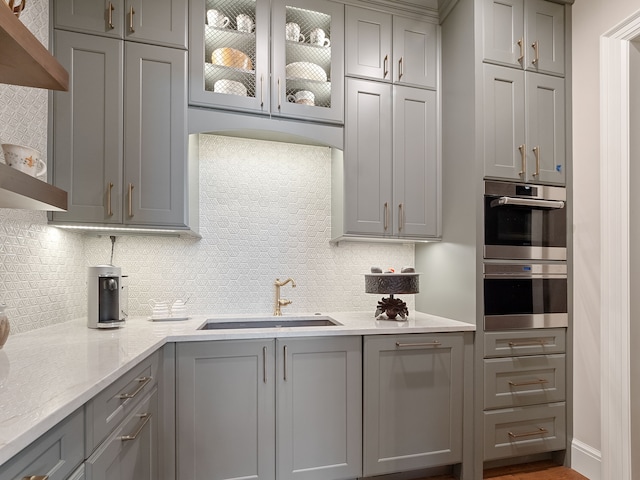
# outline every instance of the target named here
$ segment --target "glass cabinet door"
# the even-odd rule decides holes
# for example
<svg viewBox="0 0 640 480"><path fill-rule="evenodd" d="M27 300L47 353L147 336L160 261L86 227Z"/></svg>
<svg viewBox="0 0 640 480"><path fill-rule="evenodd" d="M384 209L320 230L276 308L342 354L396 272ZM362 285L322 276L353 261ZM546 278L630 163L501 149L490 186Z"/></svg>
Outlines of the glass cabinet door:
<svg viewBox="0 0 640 480"><path fill-rule="evenodd" d="M274 0L272 7L272 39L273 43L272 58L272 114L323 120L342 123L343 119L344 91L343 87L344 71L344 6L330 1L306 0Z"/></svg>
<svg viewBox="0 0 640 480"><path fill-rule="evenodd" d="M190 8L190 103L195 105L228 107L234 109L269 112L268 83L269 25L269 2L261 0L191 0Z"/></svg>

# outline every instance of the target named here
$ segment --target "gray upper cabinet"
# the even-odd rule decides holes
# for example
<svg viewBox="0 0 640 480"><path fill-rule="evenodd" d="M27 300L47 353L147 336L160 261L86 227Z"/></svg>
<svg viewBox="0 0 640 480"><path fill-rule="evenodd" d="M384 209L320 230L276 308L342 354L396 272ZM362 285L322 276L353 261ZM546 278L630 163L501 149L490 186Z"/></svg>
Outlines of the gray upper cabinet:
<svg viewBox="0 0 640 480"><path fill-rule="evenodd" d="M484 65L484 177L519 180L536 183L565 184L565 106L564 79L530 72L524 72L492 65Z"/></svg>
<svg viewBox="0 0 640 480"><path fill-rule="evenodd" d="M188 226L188 209L186 203L187 150L186 141L186 51L65 31L55 31L55 54L70 73L70 92L55 92L53 96L52 148L53 152L53 183L69 192L69 208L67 212L53 212L50 217L53 223L78 224L175 227L182 229Z"/></svg>
<svg viewBox="0 0 640 480"><path fill-rule="evenodd" d="M346 82L347 94L344 163L344 205L333 208L344 208L344 231L331 233L333 237L366 236L371 237L415 239L437 237L440 233L440 163L438 150L437 95L434 91L348 78Z"/></svg>
<svg viewBox="0 0 640 480"><path fill-rule="evenodd" d="M463 334L419 335L367 336L364 341L364 434L363 474L368 477L378 475L458 463L462 462L463 362Z"/></svg>
<svg viewBox="0 0 640 480"><path fill-rule="evenodd" d="M565 36L564 29L564 5L542 0L483 0L483 55L485 61L541 73L564 76L564 65Z"/></svg>
<svg viewBox="0 0 640 480"><path fill-rule="evenodd" d="M438 30L435 24L414 19L351 6L346 6L346 43L345 47L346 63L346 75L390 81L395 83L435 89L438 83Z"/></svg>
<svg viewBox="0 0 640 480"><path fill-rule="evenodd" d="M324 0L190 0L190 93L189 100L191 104L271 115L339 123L343 122L344 100L343 78L344 74L344 5Z"/></svg>
<svg viewBox="0 0 640 480"><path fill-rule="evenodd" d="M234 478L324 480L361 477L361 380L361 338L356 336L318 339L310 338L182 343L177 346L177 391L178 477L197 480Z"/></svg>
<svg viewBox="0 0 640 480"><path fill-rule="evenodd" d="M129 40L187 49L187 0L155 0L151 2L145 2L141 0L55 0L54 5L54 28L63 29Z"/></svg>

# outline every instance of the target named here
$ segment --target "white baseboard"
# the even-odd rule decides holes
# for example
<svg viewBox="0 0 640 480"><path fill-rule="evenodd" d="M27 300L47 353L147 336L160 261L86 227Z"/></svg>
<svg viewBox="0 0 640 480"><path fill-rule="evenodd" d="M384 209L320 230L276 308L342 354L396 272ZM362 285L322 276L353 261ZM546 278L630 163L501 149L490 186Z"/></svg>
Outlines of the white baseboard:
<svg viewBox="0 0 640 480"><path fill-rule="evenodd" d="M598 450L574 438L572 442L571 463L571 468L576 471L585 476L590 480L601 480L601 452Z"/></svg>

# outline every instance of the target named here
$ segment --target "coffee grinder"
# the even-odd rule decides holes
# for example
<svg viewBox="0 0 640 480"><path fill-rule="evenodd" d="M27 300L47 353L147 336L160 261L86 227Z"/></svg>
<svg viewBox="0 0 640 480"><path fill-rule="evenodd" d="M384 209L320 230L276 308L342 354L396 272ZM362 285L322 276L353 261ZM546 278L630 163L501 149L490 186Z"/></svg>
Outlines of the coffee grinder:
<svg viewBox="0 0 640 480"><path fill-rule="evenodd" d="M96 266L88 267L88 306L87 315L89 328L116 328L124 325L125 317L120 307L121 295L121 285L122 279L121 268L110 265L100 265Z"/></svg>

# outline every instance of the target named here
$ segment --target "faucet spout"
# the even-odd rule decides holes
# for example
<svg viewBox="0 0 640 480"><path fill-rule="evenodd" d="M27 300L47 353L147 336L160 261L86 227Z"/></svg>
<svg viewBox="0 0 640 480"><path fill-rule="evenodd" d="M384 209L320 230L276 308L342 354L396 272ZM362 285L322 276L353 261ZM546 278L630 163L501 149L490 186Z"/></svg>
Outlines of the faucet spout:
<svg viewBox="0 0 640 480"><path fill-rule="evenodd" d="M277 278L274 283L275 287L275 303L274 316L282 316L281 310L281 306L285 306L293 303L289 300L283 299L280 298L280 287L281 287L291 282L292 287L296 288L296 282L291 278L287 278L283 283Z"/></svg>

